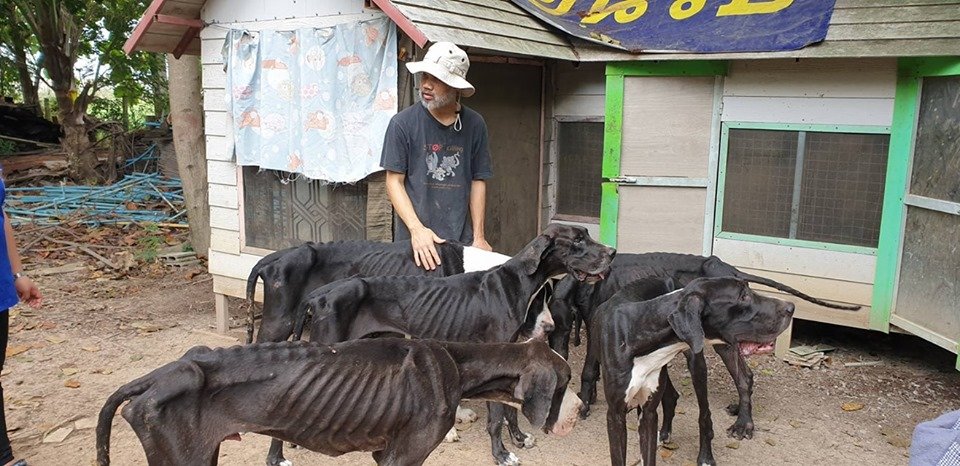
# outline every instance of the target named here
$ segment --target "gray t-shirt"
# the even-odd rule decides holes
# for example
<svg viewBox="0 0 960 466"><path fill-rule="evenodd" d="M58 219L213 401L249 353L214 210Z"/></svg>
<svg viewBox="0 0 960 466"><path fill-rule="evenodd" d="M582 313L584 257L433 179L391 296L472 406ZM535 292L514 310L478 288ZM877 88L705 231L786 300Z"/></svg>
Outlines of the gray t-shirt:
<svg viewBox="0 0 960 466"><path fill-rule="evenodd" d="M403 110L392 118L386 131L380 166L387 170L405 174L405 188L420 221L442 238L471 244L473 240L472 224L469 218L469 198L472 181L492 178L486 123L479 113L461 105L461 131L454 130L453 125L445 126L435 119L423 105L418 103ZM409 231L402 220L396 219L394 240L410 239Z"/></svg>

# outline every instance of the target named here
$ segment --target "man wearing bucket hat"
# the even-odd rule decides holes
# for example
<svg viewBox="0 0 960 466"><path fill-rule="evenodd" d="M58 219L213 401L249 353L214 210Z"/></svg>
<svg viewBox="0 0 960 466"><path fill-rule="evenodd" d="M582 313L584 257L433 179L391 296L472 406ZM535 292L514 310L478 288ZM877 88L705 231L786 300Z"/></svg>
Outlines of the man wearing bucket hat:
<svg viewBox="0 0 960 466"><path fill-rule="evenodd" d="M480 114L460 103L460 97L470 97L476 90L465 78L470 64L466 53L451 42L437 42L429 48L423 61L406 63L408 71L420 75L419 93L421 104L407 107L392 118L386 132L380 166L387 170L386 184L388 195L401 222L396 222L395 240L411 239L416 264L430 270L436 268L440 259L434 244L450 240L492 251L484 236L485 180L492 176L486 123Z"/></svg>

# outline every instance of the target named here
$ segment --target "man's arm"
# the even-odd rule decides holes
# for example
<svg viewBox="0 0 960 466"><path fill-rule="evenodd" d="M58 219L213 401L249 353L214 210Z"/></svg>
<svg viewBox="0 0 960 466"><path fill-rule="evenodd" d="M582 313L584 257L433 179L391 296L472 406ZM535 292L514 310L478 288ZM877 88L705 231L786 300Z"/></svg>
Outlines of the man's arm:
<svg viewBox="0 0 960 466"><path fill-rule="evenodd" d="M440 238L430 229L424 226L418 217L404 186L405 174L387 170L386 175L386 186L388 196L395 210L410 232L412 247L416 264L428 270L434 270L440 263L440 258L434 243L444 243L444 239Z"/></svg>
<svg viewBox="0 0 960 466"><path fill-rule="evenodd" d="M492 248L486 240L484 228L485 222L485 209L486 187L485 180L479 179L472 181L469 203L474 237L472 246L488 251L492 251Z"/></svg>

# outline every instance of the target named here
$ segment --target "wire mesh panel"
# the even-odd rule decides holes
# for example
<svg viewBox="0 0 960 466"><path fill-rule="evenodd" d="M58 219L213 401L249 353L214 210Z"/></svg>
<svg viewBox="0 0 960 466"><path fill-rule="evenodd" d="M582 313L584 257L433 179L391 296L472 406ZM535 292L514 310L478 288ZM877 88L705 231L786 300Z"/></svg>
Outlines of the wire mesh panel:
<svg viewBox="0 0 960 466"><path fill-rule="evenodd" d="M790 229L791 207L797 152L797 132L741 129L731 129L729 139L723 200L722 231L777 237L788 237Z"/></svg>
<svg viewBox="0 0 960 466"><path fill-rule="evenodd" d="M811 132L806 134L806 150L804 158L796 239L871 247L876 247L878 242L886 171L889 136L883 134L817 133Z"/></svg>
<svg viewBox="0 0 960 466"><path fill-rule="evenodd" d="M244 231L247 245L272 250L277 250L300 244L305 241L329 242L327 241L366 239L366 213L367 187L364 181L351 185L333 185L302 179L285 182L287 174L270 170L259 172L257 167L243 167L244 193Z"/></svg>
<svg viewBox="0 0 960 466"><path fill-rule="evenodd" d="M723 231L773 237L869 247L877 246L882 205L889 138L887 134L864 134L778 130L730 129L729 134L721 227Z"/></svg>
<svg viewBox="0 0 960 466"><path fill-rule="evenodd" d="M600 214L602 176L601 178L604 124L600 122L559 122L558 127L558 186L557 213L562 215L599 218Z"/></svg>

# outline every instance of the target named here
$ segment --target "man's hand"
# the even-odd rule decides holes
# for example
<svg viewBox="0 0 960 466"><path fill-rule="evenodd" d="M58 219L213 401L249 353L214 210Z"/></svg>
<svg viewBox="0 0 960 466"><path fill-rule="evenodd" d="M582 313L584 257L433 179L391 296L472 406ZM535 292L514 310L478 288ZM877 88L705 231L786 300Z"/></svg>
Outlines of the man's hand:
<svg viewBox="0 0 960 466"><path fill-rule="evenodd" d="M35 308L39 308L42 303L42 296L37 286L29 277L21 276L20 278L15 280L14 285L20 300Z"/></svg>
<svg viewBox="0 0 960 466"><path fill-rule="evenodd" d="M421 227L410 230L413 253L416 264L427 270L433 270L440 265L440 258L434 243L443 243L446 241L439 237L430 229L426 227Z"/></svg>
<svg viewBox="0 0 960 466"><path fill-rule="evenodd" d="M475 237L472 246L486 251L492 251L492 247L484 238L480 237Z"/></svg>

